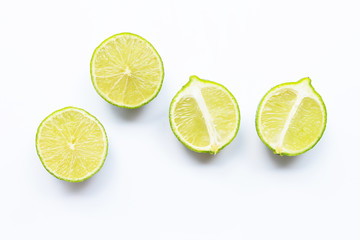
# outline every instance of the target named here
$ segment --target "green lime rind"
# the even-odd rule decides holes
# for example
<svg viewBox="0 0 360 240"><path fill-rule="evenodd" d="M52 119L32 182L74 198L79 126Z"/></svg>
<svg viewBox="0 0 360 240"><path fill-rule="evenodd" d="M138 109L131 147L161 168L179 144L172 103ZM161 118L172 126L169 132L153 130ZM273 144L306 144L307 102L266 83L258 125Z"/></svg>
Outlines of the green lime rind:
<svg viewBox="0 0 360 240"><path fill-rule="evenodd" d="M162 86L165 73L164 70L163 62L159 54L153 45L148 41L144 38L136 34L128 32L124 32L122 33L116 34L106 39L95 49L90 62L90 72L93 86L98 94L106 101L111 104L118 107L130 109L135 109L145 105L151 101L158 95L160 91ZM130 35L138 38L144 41L145 42L152 48L159 59L161 64L162 73L162 77L159 85L157 90L152 97L140 104L135 106L131 106L118 104L112 101L102 94L101 92L96 86L94 78L92 71L93 71L93 64L94 58L99 48L106 43L111 39L120 35Z"/></svg>
<svg viewBox="0 0 360 240"><path fill-rule="evenodd" d="M236 136L238 132L240 125L240 118L241 120L240 110L237 102L235 97L233 95L227 88L220 84L219 83L208 80L201 79L194 75L192 75L191 77L190 75L190 80L179 90L172 100L169 110L169 120L172 131L177 139L185 146L189 149L195 152L202 153L216 154L224 148L231 143ZM213 84L218 86L224 89L230 96L234 102L237 109L238 115L238 120L236 129L234 132L234 136L225 144L215 152L216 151L206 150L201 150L193 147L185 141L179 136L178 137L177 131L176 131L172 121L171 120L172 115L171 114L175 101L180 93L188 87L191 83L194 78L201 82Z"/></svg>
<svg viewBox="0 0 360 240"><path fill-rule="evenodd" d="M284 156L282 155L289 156L296 156L304 153L310 150L311 149L319 142L323 135L326 128L327 122L327 111L326 107L322 98L316 91L312 85L311 83L311 79L308 77L304 78L303 78L296 82L290 82L284 83L277 85L269 90L264 96L261 100L257 109L255 122L257 133L262 142L275 154L277 155ZM321 103L324 110L324 122L322 131L318 138L313 144L306 148L300 151L296 152L288 152L276 153L275 149L270 146L264 139L261 135L260 132L258 118L259 120L259 111L264 102L264 101L269 94L270 93L275 90L279 88L281 88L285 86L295 85L303 81L308 81L313 93L319 98L320 102Z"/></svg>
<svg viewBox="0 0 360 240"><path fill-rule="evenodd" d="M44 167L50 174L59 179L62 180L69 182L81 182L86 180L95 175L102 167L103 166L108 153L108 140L107 135L105 129L99 120L91 114L83 109L75 107L69 106L55 111L46 117L40 124L37 130L35 142L37 154L39 157L41 162ZM101 164L93 173L86 177L74 180L70 179L67 179L57 175L48 168L45 164L39 150L38 145L38 141L40 130L43 124L51 117L57 113L64 111L70 109L75 109L81 111L86 114L88 115L98 123L102 130L105 135L106 143L106 151L102 160L101 159Z"/></svg>

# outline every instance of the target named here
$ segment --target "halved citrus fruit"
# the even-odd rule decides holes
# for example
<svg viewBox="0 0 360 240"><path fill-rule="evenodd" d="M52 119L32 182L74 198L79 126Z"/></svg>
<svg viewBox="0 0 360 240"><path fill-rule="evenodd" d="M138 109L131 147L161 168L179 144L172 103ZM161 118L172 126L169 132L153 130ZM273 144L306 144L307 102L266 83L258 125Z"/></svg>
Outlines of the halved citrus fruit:
<svg viewBox="0 0 360 240"><path fill-rule="evenodd" d="M95 50L91 60L91 76L94 87L100 96L110 103L117 106L127 108L138 108L151 101L160 91L164 76L164 72L162 60L153 46L143 38L137 35L130 33L121 33L113 36L102 42Z"/></svg>
<svg viewBox="0 0 360 240"><path fill-rule="evenodd" d="M310 78L304 78L297 82L293 82L281 84L271 89L263 98L258 108L256 119L256 127L258 134L261 139L275 154L284 155L297 155L305 152L312 148L320 139L326 127L327 115L325 105L320 95L313 89Z"/></svg>
<svg viewBox="0 0 360 240"><path fill-rule="evenodd" d="M107 154L108 142L105 130L99 121L93 116L81 109L73 107L67 107L54 112L46 118L39 126L36 137L36 148L39 157L46 170L59 179L71 182L80 182L89 178L99 171L104 163Z"/></svg>
<svg viewBox="0 0 360 240"><path fill-rule="evenodd" d="M223 86L217 83L210 81L201 79L195 76L191 76L189 81L174 97L170 106L170 122L172 130L177 138L188 148L197 152L205 152L213 154L217 153L232 141L238 132L240 121L240 113L238 105L233 95Z"/></svg>

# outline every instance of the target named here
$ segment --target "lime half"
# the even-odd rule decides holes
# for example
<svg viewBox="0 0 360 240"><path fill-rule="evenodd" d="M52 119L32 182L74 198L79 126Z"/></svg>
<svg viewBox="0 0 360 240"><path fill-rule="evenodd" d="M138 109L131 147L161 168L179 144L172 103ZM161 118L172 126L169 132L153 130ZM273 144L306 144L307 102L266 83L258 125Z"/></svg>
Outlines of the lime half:
<svg viewBox="0 0 360 240"><path fill-rule="evenodd" d="M326 127L327 115L325 106L321 96L313 89L310 78L304 78L297 82L293 82L281 84L271 89L263 98L258 108L256 119L256 127L258 134L261 139L275 154L286 155L297 155L305 152L311 149L320 139Z"/></svg>
<svg viewBox="0 0 360 240"><path fill-rule="evenodd" d="M205 152L213 154L217 153L232 141L238 132L240 121L240 114L238 105L233 95L223 86L217 83L201 79L195 76L191 76L189 81L174 97L170 106L170 122L172 130L177 138L186 146L190 149L197 152Z"/></svg>
<svg viewBox="0 0 360 240"><path fill-rule="evenodd" d="M71 182L80 182L89 178L99 171L104 163L107 154L108 144L107 137L104 129L100 122L93 116L81 109L73 107L67 107L54 112L45 119L39 126L36 137L36 148L39 157L46 170L59 179Z"/></svg>
<svg viewBox="0 0 360 240"><path fill-rule="evenodd" d="M109 38L102 42L95 50L91 60L91 76L94 87L100 96L110 103L117 106L127 108L137 108L151 101L157 95L160 90L164 76L163 64L159 55L153 46L143 38L137 35L130 33L120 33Z"/></svg>

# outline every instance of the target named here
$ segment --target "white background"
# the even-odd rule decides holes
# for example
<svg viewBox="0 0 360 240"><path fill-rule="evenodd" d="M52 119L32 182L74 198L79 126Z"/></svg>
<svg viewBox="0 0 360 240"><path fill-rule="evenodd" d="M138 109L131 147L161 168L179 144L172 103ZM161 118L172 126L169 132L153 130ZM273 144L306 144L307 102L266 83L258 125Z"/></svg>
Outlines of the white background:
<svg viewBox="0 0 360 240"><path fill-rule="evenodd" d="M0 104L1 109L0 222L0 239L93 239L160 240L323 239L360 239L360 175L359 140L360 42L360 4L358 0L319 0L163 1L38 1L2 1L0 5L0 23L1 27L0 50L1 85ZM163 59L165 71L164 84L159 94L152 102L138 110L120 109L105 102L95 91L91 83L89 63L94 49L108 36L126 31L141 35L153 44ZM321 141L310 151L298 157L280 157L273 155L259 139L254 126L256 109L261 98L272 87L283 82L296 81L307 76L311 77L313 85L323 98L328 109L328 124ZM49 113L67 106L74 106L86 109L103 123L109 137L109 153L103 168L92 178L82 183L69 183L54 178L42 166L35 150L35 136L38 125ZM232 143L215 156L194 153L184 147L174 136L168 123L168 110L171 99L193 74L205 79L216 81L226 86L238 100L242 117L239 133Z"/></svg>

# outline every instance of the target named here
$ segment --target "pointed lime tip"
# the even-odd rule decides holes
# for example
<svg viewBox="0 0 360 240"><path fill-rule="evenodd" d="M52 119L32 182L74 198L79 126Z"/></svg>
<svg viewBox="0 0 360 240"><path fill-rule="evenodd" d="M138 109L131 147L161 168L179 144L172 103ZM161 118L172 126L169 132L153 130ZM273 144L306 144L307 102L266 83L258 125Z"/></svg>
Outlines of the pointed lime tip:
<svg viewBox="0 0 360 240"><path fill-rule="evenodd" d="M306 84L311 85L311 79L308 77L304 77L306 78L302 78L302 79L297 82L299 83L308 83Z"/></svg>
<svg viewBox="0 0 360 240"><path fill-rule="evenodd" d="M191 80L189 81L200 80L200 78L195 75L191 75L189 79Z"/></svg>

